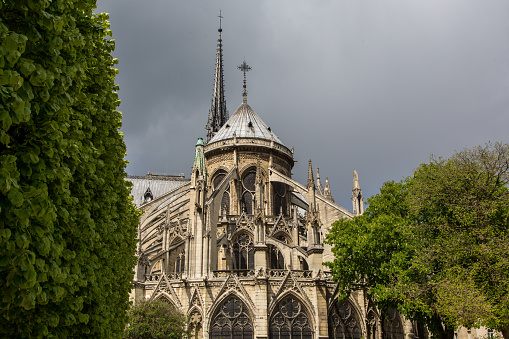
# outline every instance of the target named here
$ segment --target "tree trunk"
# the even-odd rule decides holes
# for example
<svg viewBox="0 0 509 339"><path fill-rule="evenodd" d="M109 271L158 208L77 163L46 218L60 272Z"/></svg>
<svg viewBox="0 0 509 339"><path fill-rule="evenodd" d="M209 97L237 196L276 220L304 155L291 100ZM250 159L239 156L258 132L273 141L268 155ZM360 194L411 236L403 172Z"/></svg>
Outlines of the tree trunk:
<svg viewBox="0 0 509 339"><path fill-rule="evenodd" d="M501 328L502 336L503 334L504 339L509 339L509 326L505 326Z"/></svg>

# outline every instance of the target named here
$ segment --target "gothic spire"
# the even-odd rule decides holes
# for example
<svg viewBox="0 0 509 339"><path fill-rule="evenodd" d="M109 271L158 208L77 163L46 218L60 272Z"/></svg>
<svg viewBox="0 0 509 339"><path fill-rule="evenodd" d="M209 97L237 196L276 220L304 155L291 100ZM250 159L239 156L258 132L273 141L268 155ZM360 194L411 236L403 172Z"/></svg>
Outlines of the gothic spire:
<svg viewBox="0 0 509 339"><path fill-rule="evenodd" d="M214 90L211 107L209 111L208 121L206 126L207 134L207 143L214 135L225 123L228 119L228 112L226 106L226 101L224 91L223 66L222 45L221 32L222 34L221 21L222 17L220 11L220 26L218 30L219 34L217 49L217 54L215 76Z"/></svg>

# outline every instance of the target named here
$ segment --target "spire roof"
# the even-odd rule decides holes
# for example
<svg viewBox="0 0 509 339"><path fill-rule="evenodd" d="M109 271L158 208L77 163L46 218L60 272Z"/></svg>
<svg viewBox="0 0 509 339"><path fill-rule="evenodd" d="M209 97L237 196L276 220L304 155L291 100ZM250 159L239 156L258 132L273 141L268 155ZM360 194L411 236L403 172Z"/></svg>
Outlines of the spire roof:
<svg viewBox="0 0 509 339"><path fill-rule="evenodd" d="M214 90L211 107L209 111L208 121L206 126L207 134L207 143L224 124L228 119L228 112L226 106L226 102L224 90L223 67L222 42L221 34L222 32L221 21L222 17L220 11L220 26L218 30L219 34L217 49Z"/></svg>
<svg viewBox="0 0 509 339"><path fill-rule="evenodd" d="M243 93L243 102L229 119L208 142L210 144L222 140L237 138L249 138L264 139L268 141L272 141L286 147L281 141L262 120L247 103L246 74L252 68L244 62L237 68L244 72Z"/></svg>
<svg viewBox="0 0 509 339"><path fill-rule="evenodd" d="M210 144L221 140L232 139L235 137L240 138L252 138L263 139L277 143L284 146L284 145L280 140L245 101L243 102L229 119L214 136L208 143Z"/></svg>

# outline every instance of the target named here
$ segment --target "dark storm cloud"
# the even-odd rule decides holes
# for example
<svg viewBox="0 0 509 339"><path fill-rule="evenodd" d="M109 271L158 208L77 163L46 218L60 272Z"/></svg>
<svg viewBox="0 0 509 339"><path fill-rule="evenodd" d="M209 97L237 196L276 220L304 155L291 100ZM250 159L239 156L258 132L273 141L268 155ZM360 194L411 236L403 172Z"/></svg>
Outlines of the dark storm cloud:
<svg viewBox="0 0 509 339"><path fill-rule="evenodd" d="M319 167L323 183L328 175L336 202L351 209L350 196L353 169L359 172L361 187L366 197L376 193L384 181L402 179L432 154L448 157L456 150L498 140L507 142L509 95L509 3L505 0L441 0L289 1L184 1L152 0L143 2L128 0L98 0L98 11L108 12L116 44L115 56L120 60L118 78L124 119L123 126L129 161L128 174L143 174L147 172L182 173L189 175L197 137L203 137L213 86L219 8L223 15L223 46L227 105L231 115L241 102L242 75L236 68L244 58L254 68L248 75L248 102L288 147L294 146L297 163L293 171L297 181L306 182L307 160L311 157L315 168Z"/></svg>

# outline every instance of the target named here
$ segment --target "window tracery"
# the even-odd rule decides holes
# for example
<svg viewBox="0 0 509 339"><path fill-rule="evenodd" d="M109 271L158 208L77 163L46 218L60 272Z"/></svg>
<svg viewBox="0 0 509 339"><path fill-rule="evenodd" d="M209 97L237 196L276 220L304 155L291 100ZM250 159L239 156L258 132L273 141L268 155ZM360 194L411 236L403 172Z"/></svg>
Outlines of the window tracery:
<svg viewBox="0 0 509 339"><path fill-rule="evenodd" d="M182 273L184 272L185 262L185 249L182 249L178 254L176 259L175 261L175 265L174 272L177 273Z"/></svg>
<svg viewBox="0 0 509 339"><path fill-rule="evenodd" d="M212 339L221 338L227 339L232 338L248 339L253 338L253 327L251 318L244 303L234 296L229 296L222 304L215 313L211 323L210 336Z"/></svg>
<svg viewBox="0 0 509 339"><path fill-rule="evenodd" d="M255 184L256 174L255 170L250 170L242 179L242 186L241 205L242 211L249 215L253 214L254 206L253 206L255 191Z"/></svg>
<svg viewBox="0 0 509 339"><path fill-rule="evenodd" d="M273 182L272 184L274 189L274 193L273 197L274 201L273 206L273 215L277 215L281 214L286 215L286 185L282 183L277 182Z"/></svg>
<svg viewBox="0 0 509 339"><path fill-rule="evenodd" d="M359 339L362 337L360 323L356 316L352 306L346 301L340 301L342 302L335 301L329 316L328 323L329 321L329 337L335 339Z"/></svg>
<svg viewBox="0 0 509 339"><path fill-rule="evenodd" d="M276 307L271 318L270 325L270 338L275 339L313 339L313 332L311 323L308 314L306 313L302 304L298 299L291 295L284 298Z"/></svg>
<svg viewBox="0 0 509 339"><path fill-rule="evenodd" d="M233 262L232 265L234 270L245 269L254 269L254 250L253 239L247 234L243 233L236 237L233 242L232 251L232 258Z"/></svg>
<svg viewBox="0 0 509 339"><path fill-rule="evenodd" d="M228 184L223 195L221 200L220 215L226 215L230 214L230 185ZM222 172L217 175L216 176L213 181L213 186L215 190L226 176L226 173Z"/></svg>
<svg viewBox="0 0 509 339"><path fill-rule="evenodd" d="M270 245L269 243L268 247L269 251L268 250L269 256L269 267L272 269L283 269L285 268L284 263L284 258L282 252L276 247L278 246Z"/></svg>
<svg viewBox="0 0 509 339"><path fill-rule="evenodd" d="M383 315L383 330L384 338L391 339L401 339L405 338L403 327L399 314L395 309L388 309Z"/></svg>

